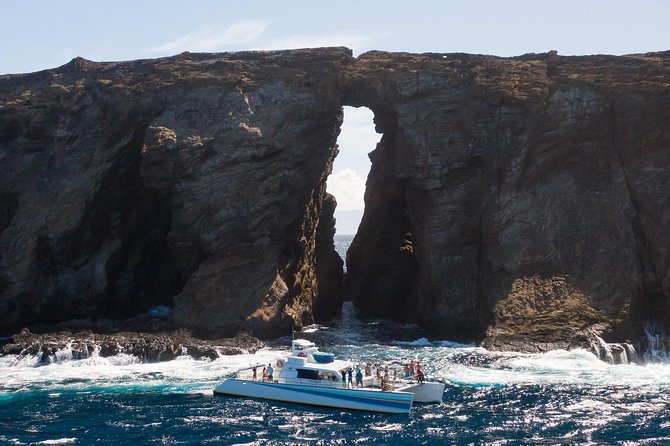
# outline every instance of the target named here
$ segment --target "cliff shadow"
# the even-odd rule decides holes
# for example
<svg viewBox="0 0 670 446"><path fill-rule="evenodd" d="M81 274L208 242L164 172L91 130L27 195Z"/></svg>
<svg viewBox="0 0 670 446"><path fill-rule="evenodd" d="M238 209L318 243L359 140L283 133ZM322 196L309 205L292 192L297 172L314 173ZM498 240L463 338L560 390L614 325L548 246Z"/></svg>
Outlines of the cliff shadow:
<svg viewBox="0 0 670 446"><path fill-rule="evenodd" d="M379 317L399 322L416 322L416 281L417 265L414 256L412 235L406 214L404 191L401 184L396 181L389 169L393 164L395 155L393 129L384 125L394 119L389 116L381 117L379 111L374 112L375 135L382 134L381 138L373 136L359 137L358 144L365 142L374 145L374 149L367 154L370 163L370 168L364 188L363 197L364 206L362 217L346 255L346 271L343 282L343 300L352 300L363 317ZM347 197L350 207L351 197ZM365 147L358 147L359 152Z"/></svg>

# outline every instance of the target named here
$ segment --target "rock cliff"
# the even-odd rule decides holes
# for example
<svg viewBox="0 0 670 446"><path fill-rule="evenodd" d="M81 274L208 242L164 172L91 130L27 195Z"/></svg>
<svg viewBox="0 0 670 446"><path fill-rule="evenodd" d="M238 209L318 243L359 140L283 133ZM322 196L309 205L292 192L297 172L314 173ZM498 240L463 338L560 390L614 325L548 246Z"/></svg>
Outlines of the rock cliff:
<svg viewBox="0 0 670 446"><path fill-rule="evenodd" d="M219 54L184 54L164 59L99 64L79 59L57 69L24 75L0 76L0 332L10 332L34 322L53 323L72 318L133 316L158 303L173 306L173 322L214 337L244 330L269 337L316 318L327 319L338 312L342 297L351 297L366 315L417 322L439 336L480 341L489 348L539 349L585 345L596 333L611 341L642 339L644 326L670 329L670 114L670 52L624 56L561 57L552 52L511 58L458 54L367 53L355 59L346 48ZM342 268L332 246L334 199L326 194L325 185L337 147L342 105L371 107L382 139L371 155L364 219L348 254L348 271L341 291Z"/></svg>
<svg viewBox="0 0 670 446"><path fill-rule="evenodd" d="M595 332L610 340L641 339L644 321L655 320L666 327L670 321L670 239L666 230L670 219L670 53L623 56L562 57L553 53L507 58L458 54L415 55L374 52L361 55L347 70L346 104L370 106L384 137L371 156L372 167L367 186L365 216L348 256L347 291L368 315L415 321L445 337L480 340L490 348L552 348L585 345Z"/></svg>
<svg viewBox="0 0 670 446"><path fill-rule="evenodd" d="M264 337L289 332L292 323L312 322L312 301L325 317L332 316L327 295L338 295L342 266L333 260L316 266L315 255L334 249L321 234L332 234L334 208L326 194L325 185L341 121L341 102L338 86L340 66L352 59L348 49L337 48L312 51L182 55L164 59L116 63L94 63L79 58L57 69L30 74L0 77L0 322L2 332L12 332L25 325L91 317L121 318L135 315L156 304L174 305L173 321L206 336L228 335L244 328Z"/></svg>

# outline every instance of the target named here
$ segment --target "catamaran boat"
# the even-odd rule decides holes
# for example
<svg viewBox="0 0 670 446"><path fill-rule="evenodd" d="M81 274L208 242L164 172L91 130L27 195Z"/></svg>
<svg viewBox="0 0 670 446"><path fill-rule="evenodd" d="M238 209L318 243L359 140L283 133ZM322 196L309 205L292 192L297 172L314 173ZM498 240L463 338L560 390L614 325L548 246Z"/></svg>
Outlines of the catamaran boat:
<svg viewBox="0 0 670 446"><path fill-rule="evenodd" d="M346 370L355 366L354 362L335 359L332 353L320 352L313 342L296 338L292 343L291 354L285 359L278 360L271 380L261 377L257 380L253 369L260 366L252 367L238 371L235 377L226 379L214 389L214 394L221 394L265 399L337 408L390 413L409 413L414 402L441 402L445 384L436 382L420 382L413 380L376 376L364 376L361 386L350 388L343 376Z"/></svg>

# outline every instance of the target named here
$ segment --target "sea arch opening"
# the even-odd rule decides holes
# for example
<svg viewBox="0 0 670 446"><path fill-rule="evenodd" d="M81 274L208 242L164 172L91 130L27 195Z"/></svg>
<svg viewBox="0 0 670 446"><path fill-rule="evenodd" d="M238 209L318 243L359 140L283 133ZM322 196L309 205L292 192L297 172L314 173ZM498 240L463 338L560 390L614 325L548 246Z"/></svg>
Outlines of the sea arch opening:
<svg viewBox="0 0 670 446"><path fill-rule="evenodd" d="M368 107L361 107L343 106L343 121L340 133L337 140L339 152L333 163L333 170L327 181L327 191L337 199L337 205L334 216L336 220L334 241L336 250L345 263L344 267L346 272L346 251L358 230L364 211L364 197L367 179L371 165L369 153L374 150L382 135L375 131L374 114Z"/></svg>

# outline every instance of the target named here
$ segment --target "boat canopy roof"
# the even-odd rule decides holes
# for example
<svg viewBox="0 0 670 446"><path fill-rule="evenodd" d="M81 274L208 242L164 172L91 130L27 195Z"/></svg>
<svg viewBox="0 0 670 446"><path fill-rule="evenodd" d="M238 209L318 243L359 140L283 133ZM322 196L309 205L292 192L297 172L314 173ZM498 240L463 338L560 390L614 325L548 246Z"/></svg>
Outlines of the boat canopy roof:
<svg viewBox="0 0 670 446"><path fill-rule="evenodd" d="M295 348L302 348L300 349L315 347L315 343L302 339L296 339L292 341L292 346Z"/></svg>
<svg viewBox="0 0 670 446"><path fill-rule="evenodd" d="M310 362L303 365L299 366L300 369L314 370L321 371L327 371L338 372L341 370L352 366L351 362L340 360L334 360L333 362L327 363L318 363Z"/></svg>

